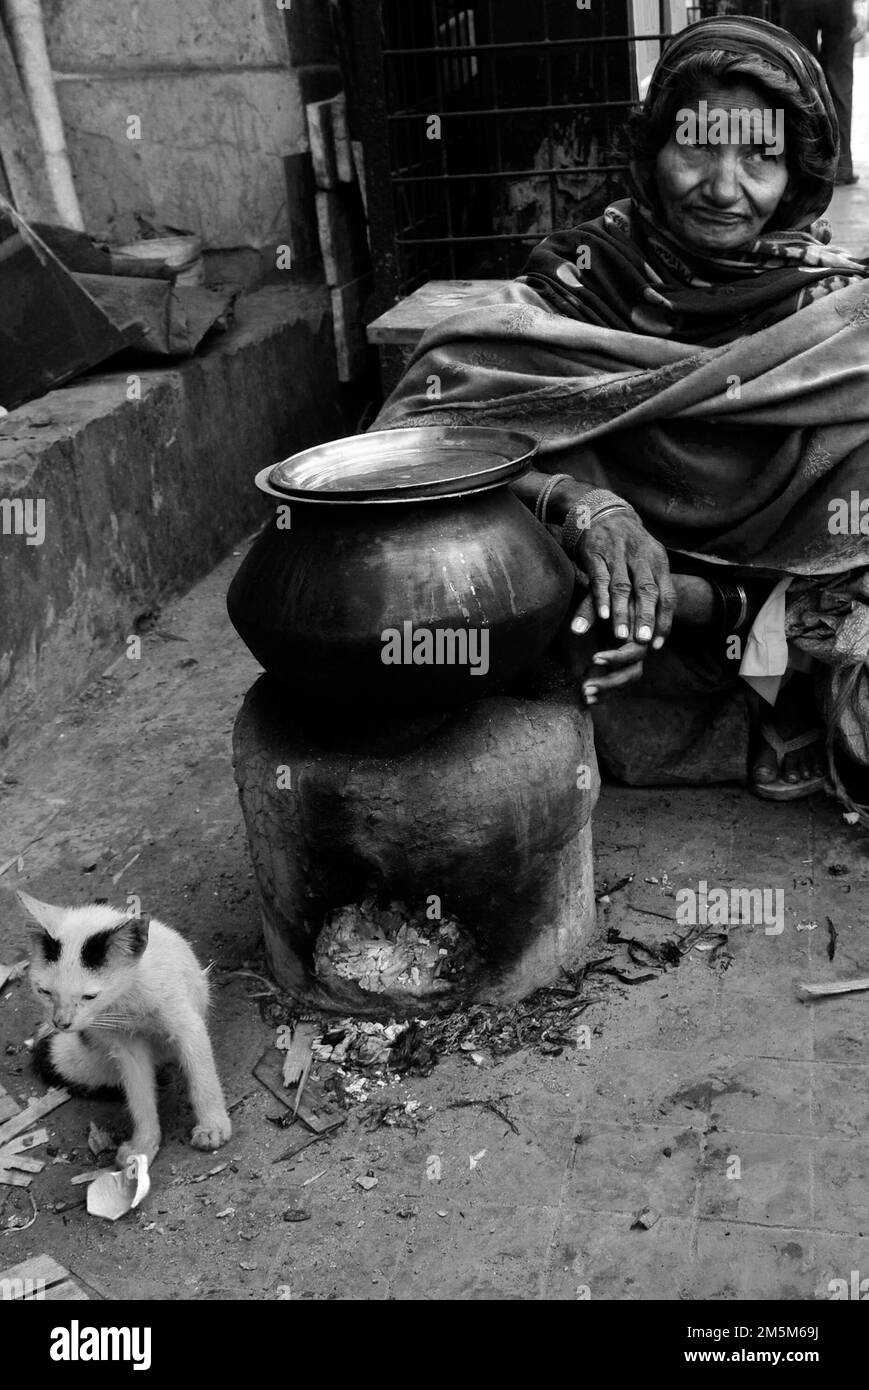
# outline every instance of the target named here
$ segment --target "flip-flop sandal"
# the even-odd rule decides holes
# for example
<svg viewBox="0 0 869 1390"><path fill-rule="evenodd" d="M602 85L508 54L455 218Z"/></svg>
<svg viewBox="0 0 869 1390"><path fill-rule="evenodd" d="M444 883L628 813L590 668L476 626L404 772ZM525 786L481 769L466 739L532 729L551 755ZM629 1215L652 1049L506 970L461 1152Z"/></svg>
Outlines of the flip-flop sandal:
<svg viewBox="0 0 869 1390"><path fill-rule="evenodd" d="M825 772L809 779L796 782L788 782L783 779L765 783L752 781L750 785L753 792L761 798L777 801L787 801L805 798L824 789L828 780ZM783 739L771 725L763 724L760 731L763 738L776 754L779 770L786 755L805 747L826 741L826 733L823 728L817 727L788 740Z"/></svg>

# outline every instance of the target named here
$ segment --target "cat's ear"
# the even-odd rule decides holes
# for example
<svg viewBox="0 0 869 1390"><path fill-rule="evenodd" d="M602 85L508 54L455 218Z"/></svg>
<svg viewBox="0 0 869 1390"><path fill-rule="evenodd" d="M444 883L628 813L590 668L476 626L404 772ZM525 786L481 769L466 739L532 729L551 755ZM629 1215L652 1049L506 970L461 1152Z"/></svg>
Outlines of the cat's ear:
<svg viewBox="0 0 869 1390"><path fill-rule="evenodd" d="M119 950L132 957L137 957L142 955L148 943L150 922L150 914L140 914L139 916L126 918L112 931L112 943Z"/></svg>
<svg viewBox="0 0 869 1390"><path fill-rule="evenodd" d="M54 938L59 932L66 909L39 901L21 890L17 890L17 896L21 904L40 929L50 937Z"/></svg>

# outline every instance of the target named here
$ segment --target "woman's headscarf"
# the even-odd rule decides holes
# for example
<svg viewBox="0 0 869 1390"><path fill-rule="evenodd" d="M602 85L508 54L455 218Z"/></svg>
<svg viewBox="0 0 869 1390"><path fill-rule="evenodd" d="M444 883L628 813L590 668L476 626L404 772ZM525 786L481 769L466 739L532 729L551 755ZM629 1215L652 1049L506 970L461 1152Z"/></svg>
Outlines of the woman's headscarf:
<svg viewBox="0 0 869 1390"><path fill-rule="evenodd" d="M685 28L671 39L654 69L636 128L644 126L661 137L659 149L669 136L675 112L696 85L704 64L712 59L735 58L739 60L738 78L762 88L772 108L784 107L788 118L788 162L792 180L766 230L800 230L824 213L833 194L839 148L838 122L827 82L821 66L798 39L780 27L754 17L726 16L711 18ZM632 164L633 190L654 206L653 168L635 160Z"/></svg>
<svg viewBox="0 0 869 1390"><path fill-rule="evenodd" d="M838 153L838 128L830 94L820 66L794 36L764 20L727 15L693 24L673 38L658 63L632 134L631 197L609 206L601 217L570 230L551 234L532 253L521 278L562 314L592 324L711 346L726 343L782 320L811 302L869 274L865 264L830 246L830 226L818 217L828 204L834 184ZM739 60L738 78L759 85L773 106L787 110L789 185L775 213L754 244L720 257L701 254L681 244L664 223L655 182L655 158L672 133L677 109L707 76L731 57Z"/></svg>

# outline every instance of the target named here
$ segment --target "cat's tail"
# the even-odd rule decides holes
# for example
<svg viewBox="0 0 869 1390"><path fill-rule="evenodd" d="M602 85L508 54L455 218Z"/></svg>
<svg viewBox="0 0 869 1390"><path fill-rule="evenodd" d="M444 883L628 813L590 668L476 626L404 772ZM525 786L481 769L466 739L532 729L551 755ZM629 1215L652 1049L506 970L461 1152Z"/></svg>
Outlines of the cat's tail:
<svg viewBox="0 0 869 1390"><path fill-rule="evenodd" d="M122 1093L120 1073L112 1059L88 1044L86 1034L74 1032L50 1032L36 1040L33 1051L33 1064L37 1074L47 1085L68 1087L74 1094L92 1094L108 1091L115 1095Z"/></svg>

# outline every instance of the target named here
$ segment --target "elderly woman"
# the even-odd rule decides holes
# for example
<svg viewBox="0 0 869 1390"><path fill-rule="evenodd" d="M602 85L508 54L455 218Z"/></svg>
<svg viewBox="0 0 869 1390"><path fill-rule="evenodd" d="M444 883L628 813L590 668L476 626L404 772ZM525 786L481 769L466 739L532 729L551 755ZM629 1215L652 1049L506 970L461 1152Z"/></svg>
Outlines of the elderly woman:
<svg viewBox="0 0 869 1390"><path fill-rule="evenodd" d="M794 37L760 20L728 16L701 22L675 36L655 69L643 107L630 121L631 197L608 207L601 218L547 238L532 254L523 275L479 306L452 316L429 331L377 424L508 424L537 435L539 468L514 485L522 500L559 535L583 586L564 652L595 715L598 752L613 773L633 784L747 779L759 794L780 800L810 794L828 781L853 811L869 798L869 267L830 247L830 230L819 218L832 196L839 142L831 99L820 67Z"/></svg>

